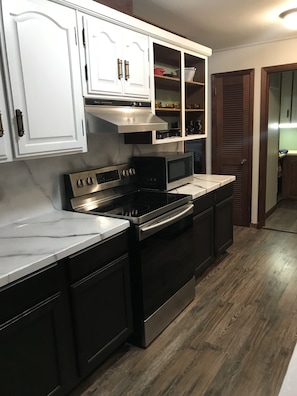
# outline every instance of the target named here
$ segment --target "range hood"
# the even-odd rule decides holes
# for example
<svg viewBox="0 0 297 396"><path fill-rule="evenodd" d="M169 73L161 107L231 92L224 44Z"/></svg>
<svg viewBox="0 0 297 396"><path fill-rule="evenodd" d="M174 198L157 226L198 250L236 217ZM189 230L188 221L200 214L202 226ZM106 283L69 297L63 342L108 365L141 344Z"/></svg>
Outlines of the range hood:
<svg viewBox="0 0 297 396"><path fill-rule="evenodd" d="M138 102L114 101L86 98L85 101L85 110L87 126L87 131L91 133L105 132L128 133L143 132L155 130L168 130L168 123L159 117L153 114L151 110L151 102Z"/></svg>

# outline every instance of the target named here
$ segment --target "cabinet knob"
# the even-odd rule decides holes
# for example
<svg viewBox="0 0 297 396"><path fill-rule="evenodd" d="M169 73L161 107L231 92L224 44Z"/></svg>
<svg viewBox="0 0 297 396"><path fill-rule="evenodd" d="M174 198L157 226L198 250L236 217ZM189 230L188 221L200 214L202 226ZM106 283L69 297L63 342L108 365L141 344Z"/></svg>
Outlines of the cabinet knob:
<svg viewBox="0 0 297 396"><path fill-rule="evenodd" d="M242 165L247 162L247 159L242 159L240 163Z"/></svg>

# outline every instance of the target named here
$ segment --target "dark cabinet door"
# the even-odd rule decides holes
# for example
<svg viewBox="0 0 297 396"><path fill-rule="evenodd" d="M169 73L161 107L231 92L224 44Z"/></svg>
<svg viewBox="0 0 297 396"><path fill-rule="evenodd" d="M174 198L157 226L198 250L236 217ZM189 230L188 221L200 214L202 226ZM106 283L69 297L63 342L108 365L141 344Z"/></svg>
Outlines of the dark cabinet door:
<svg viewBox="0 0 297 396"><path fill-rule="evenodd" d="M213 206L211 206L194 217L194 222L193 226L194 228L195 242L195 252L196 262L195 275L196 277L200 275L213 263L214 259L214 211Z"/></svg>
<svg viewBox="0 0 297 396"><path fill-rule="evenodd" d="M6 396L28 396L65 395L72 385L74 380L74 363L73 346L71 342L71 335L68 331L69 329L65 323L65 314L63 307L61 294L57 293L41 303L6 322L0 325L0 343L1 347L0 360L0 393Z"/></svg>
<svg viewBox="0 0 297 396"><path fill-rule="evenodd" d="M215 256L219 256L220 254L224 253L227 248L232 245L233 241L233 219L232 215L233 211L233 197L231 196L219 202L215 206Z"/></svg>
<svg viewBox="0 0 297 396"><path fill-rule="evenodd" d="M84 376L94 369L113 351L128 338L132 331L132 320L130 294L129 267L129 262L127 254L99 269L71 286L71 297L74 320L75 336L77 352L79 363L80 377Z"/></svg>

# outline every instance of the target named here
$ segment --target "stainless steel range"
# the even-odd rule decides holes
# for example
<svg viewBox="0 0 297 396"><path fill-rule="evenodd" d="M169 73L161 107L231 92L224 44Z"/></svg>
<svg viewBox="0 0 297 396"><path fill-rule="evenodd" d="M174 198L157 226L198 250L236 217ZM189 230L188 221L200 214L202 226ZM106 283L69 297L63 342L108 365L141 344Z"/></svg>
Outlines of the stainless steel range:
<svg viewBox="0 0 297 396"><path fill-rule="evenodd" d="M131 224L129 232L131 279L131 288L134 324L134 332L131 342L146 348L188 304L193 300L195 292L194 272L195 268L193 249L195 243L193 227L193 205L189 195L137 189L136 184L137 175L134 168L127 164L120 165L74 173L65 175L65 181L67 200L67 209L85 213L115 217L129 220Z"/></svg>

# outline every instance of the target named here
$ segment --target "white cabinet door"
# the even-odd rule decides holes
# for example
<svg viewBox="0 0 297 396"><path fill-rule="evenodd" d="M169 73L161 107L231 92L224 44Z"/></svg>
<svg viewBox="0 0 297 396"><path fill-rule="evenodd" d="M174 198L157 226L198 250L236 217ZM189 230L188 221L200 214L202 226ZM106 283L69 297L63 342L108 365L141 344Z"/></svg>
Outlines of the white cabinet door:
<svg viewBox="0 0 297 396"><path fill-rule="evenodd" d="M1 62L0 64L0 162L7 162L12 160L12 153L10 139L10 134L8 121L6 104L4 94L4 90L2 78Z"/></svg>
<svg viewBox="0 0 297 396"><path fill-rule="evenodd" d="M41 156L86 151L86 138L84 128L84 114L76 24L76 12L63 6L48 1L36 0L19 0L15 1L3 0L2 4L3 10L6 48L11 86L13 114L10 115L16 130L16 157Z"/></svg>
<svg viewBox="0 0 297 396"><path fill-rule="evenodd" d="M124 52L123 57L124 61L124 94L128 96L150 98L149 76L148 41L148 37L144 35L126 30L124 37Z"/></svg>
<svg viewBox="0 0 297 396"><path fill-rule="evenodd" d="M89 94L99 94L122 95L122 78L121 74L123 70L121 48L121 29L117 26L104 21L102 21L97 18L88 16L84 18L85 40L87 71L87 89Z"/></svg>
<svg viewBox="0 0 297 396"><path fill-rule="evenodd" d="M124 97L129 98L150 99L149 78L148 39L147 36L94 17L86 15L82 17L84 29L84 40L86 63L86 69L87 87L86 96L98 95L105 97L107 96L117 98Z"/></svg>

